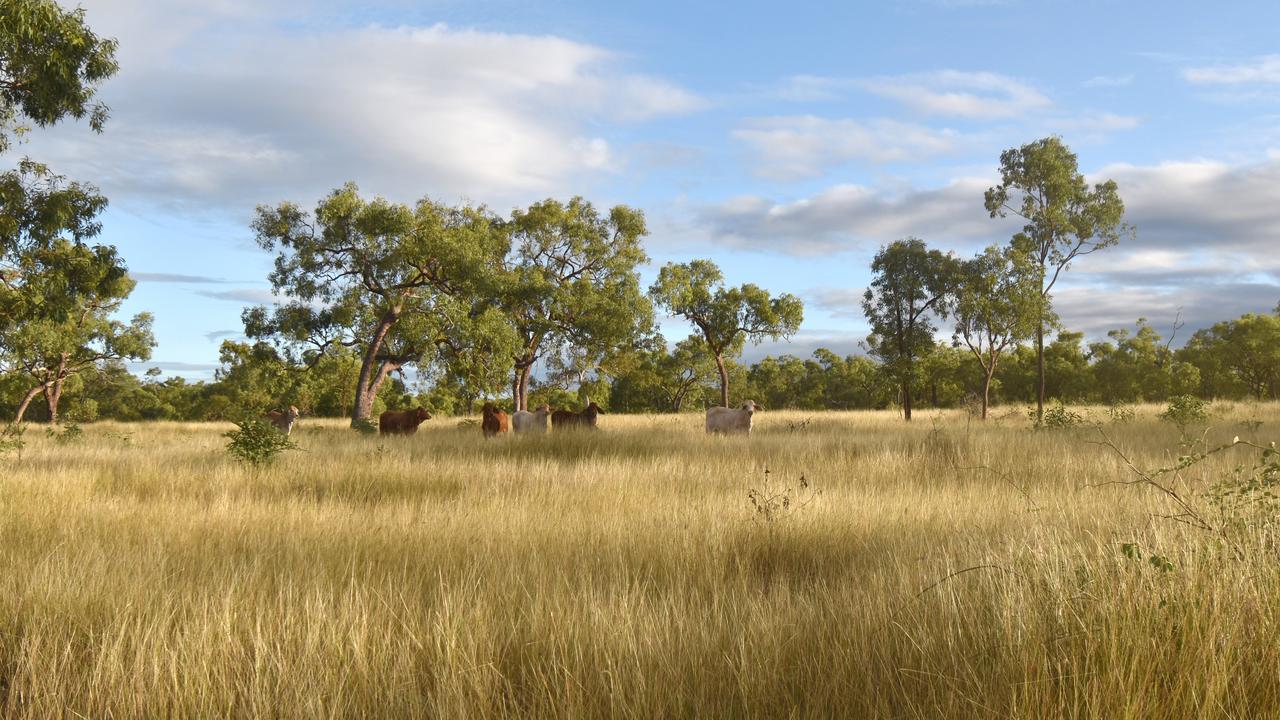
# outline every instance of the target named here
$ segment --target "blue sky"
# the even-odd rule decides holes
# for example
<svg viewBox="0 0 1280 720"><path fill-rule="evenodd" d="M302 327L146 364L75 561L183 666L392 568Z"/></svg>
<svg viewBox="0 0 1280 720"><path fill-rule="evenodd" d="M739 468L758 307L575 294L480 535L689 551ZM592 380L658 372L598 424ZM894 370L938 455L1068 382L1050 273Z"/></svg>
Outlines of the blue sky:
<svg viewBox="0 0 1280 720"><path fill-rule="evenodd" d="M879 245L910 234L963 255L1008 237L1011 225L985 217L981 192L995 181L999 152L1051 133L1062 135L1091 179L1115 178L1138 238L1077 263L1056 295L1065 324L1097 338L1144 315L1166 330L1180 310L1189 331L1219 319L1273 308L1280 299L1280 190L1280 3L903 0L830 7L828 3L669 3L507 2L91 0L83 4L92 27L120 39L121 73L101 89L114 114L102 136L77 123L37 132L16 151L47 162L63 174L98 184L111 200L102 239L120 247L139 284L125 311L153 311L159 344L150 365L198 379L211 375L221 339L239 336L241 308L272 299L265 279L272 259L254 246L248 224L255 204L292 200L310 207L327 191L353 179L368 193L408 202L420 197L484 203L503 214L537 199L581 194L599 205L624 203L645 209L651 231L647 279L662 262L710 256L733 283L752 282L805 299L806 322L792 343L748 349L748 358L784 351L806 356L818 345L853 353L867 331L857 302ZM679 322L665 322L669 340L688 333Z"/></svg>

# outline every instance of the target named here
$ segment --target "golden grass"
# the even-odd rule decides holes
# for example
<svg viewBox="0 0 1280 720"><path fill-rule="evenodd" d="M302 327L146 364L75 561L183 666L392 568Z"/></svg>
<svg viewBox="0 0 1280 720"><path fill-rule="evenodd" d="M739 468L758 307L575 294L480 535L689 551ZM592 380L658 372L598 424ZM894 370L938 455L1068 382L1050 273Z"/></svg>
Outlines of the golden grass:
<svg viewBox="0 0 1280 720"><path fill-rule="evenodd" d="M1140 487L1091 484L1128 478L1119 460L1078 431L1030 432L1023 417L969 424L960 413L922 414L909 426L888 413L760 413L752 438L705 437L699 416L603 417L601 432L482 440L479 428L461 432L451 420L432 420L413 438L360 437L338 421L302 420L294 436L303 449L260 471L226 457L220 424L95 424L78 444L58 445L32 428L23 458L0 460L0 682L5 715L16 717L611 717L779 717L1058 718L1275 717L1280 714L1280 563L1266 545L1236 558L1203 533L1155 516L1170 510L1155 492ZM1133 422L1107 428L1141 465L1166 465L1178 434L1147 406ZM753 511L747 492L762 485L766 465L775 491L806 477L821 494L770 523ZM1246 416L1266 420L1256 439L1271 441L1280 422L1276 406L1241 406L1218 413L1209 437L1230 440ZM1169 557L1176 567L1167 573L1121 554L1125 541ZM1185 478L1187 489L1240 460L1224 453Z"/></svg>

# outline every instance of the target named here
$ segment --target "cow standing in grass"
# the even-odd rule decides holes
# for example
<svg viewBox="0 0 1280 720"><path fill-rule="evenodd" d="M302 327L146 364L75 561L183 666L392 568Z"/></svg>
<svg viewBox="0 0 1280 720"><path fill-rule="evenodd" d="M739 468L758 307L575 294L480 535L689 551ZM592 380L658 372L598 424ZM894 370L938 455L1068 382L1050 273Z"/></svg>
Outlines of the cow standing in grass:
<svg viewBox="0 0 1280 720"><path fill-rule="evenodd" d="M290 435L292 429L301 414L295 406L290 405L287 410L283 412L275 410L269 411L266 415L266 419L279 430L286 435Z"/></svg>
<svg viewBox="0 0 1280 720"><path fill-rule="evenodd" d="M597 429L597 416L605 412L594 402L588 401L586 408L582 411L577 413L567 410L558 410L551 414L552 426L558 430L580 428Z"/></svg>
<svg viewBox="0 0 1280 720"><path fill-rule="evenodd" d="M400 411L385 411L379 417L379 433L385 435L414 435L422 422L431 418L430 413L424 408L420 407L414 410Z"/></svg>
<svg viewBox="0 0 1280 720"><path fill-rule="evenodd" d="M706 410L706 432L728 434L741 433L749 435L752 429L752 420L754 413L759 407L751 400L747 400L738 408L713 407Z"/></svg>
<svg viewBox="0 0 1280 720"><path fill-rule="evenodd" d="M484 436L487 440L497 435L509 432L510 424L508 414L503 411L497 409L492 402L486 402L482 409L482 421L481 425Z"/></svg>
<svg viewBox="0 0 1280 720"><path fill-rule="evenodd" d="M545 403L532 412L523 410L515 412L511 417L513 431L518 434L526 433L545 434L548 429L548 421L552 414L551 408Z"/></svg>

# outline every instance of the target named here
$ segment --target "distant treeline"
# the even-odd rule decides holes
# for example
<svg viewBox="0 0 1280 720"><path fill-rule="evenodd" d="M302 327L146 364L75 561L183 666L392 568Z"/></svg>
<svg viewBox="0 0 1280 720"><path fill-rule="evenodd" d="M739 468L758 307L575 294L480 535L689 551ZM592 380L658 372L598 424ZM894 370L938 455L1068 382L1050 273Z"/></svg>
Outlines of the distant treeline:
<svg viewBox="0 0 1280 720"><path fill-rule="evenodd" d="M1277 399L1280 383L1280 307L1275 314L1246 315L1196 332L1182 348L1171 349L1157 329L1140 319L1134 329L1114 329L1108 340L1086 343L1081 333L1061 331L1045 348L1049 398L1069 404L1156 402L1187 393L1209 399ZM64 396L65 414L75 420L223 420L293 402L311 416L342 417L349 415L361 358L354 352L327 355L313 367L290 364L271 345L223 342L220 367L213 382L189 382L179 377L161 379L156 370L141 378L115 363L80 377ZM572 391L534 379L529 403L577 408L588 396L613 413L651 413L697 410L720 403L716 364L691 340L668 347L657 337L649 347L631 353L615 376L594 375ZM728 369L736 397L755 399L769 409L837 410L894 408L900 405L899 389L880 364L866 355L841 356L821 348L808 359L792 356L768 357L751 365L729 362ZM916 408L952 408L975 402L983 384L982 372L965 349L941 343L923 361ZM374 410L424 405L440 415L477 413L481 398L448 381L423 380L419 390L395 376L381 387ZM1037 372L1034 348L1020 345L1005 359L993 385L993 404L1022 406L1036 401ZM10 413L22 394L22 383L9 380L0 385L0 413ZM42 421L44 408L36 404L28 418Z"/></svg>

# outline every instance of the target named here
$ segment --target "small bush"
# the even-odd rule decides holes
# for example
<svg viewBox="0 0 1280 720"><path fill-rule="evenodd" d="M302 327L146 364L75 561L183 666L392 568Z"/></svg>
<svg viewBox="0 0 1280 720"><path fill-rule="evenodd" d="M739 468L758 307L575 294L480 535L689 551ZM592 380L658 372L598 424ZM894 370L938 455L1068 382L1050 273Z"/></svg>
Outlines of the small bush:
<svg viewBox="0 0 1280 720"><path fill-rule="evenodd" d="M379 431L378 425L373 421L369 419L359 419L352 422L352 428L361 434L368 435L376 435Z"/></svg>
<svg viewBox="0 0 1280 720"><path fill-rule="evenodd" d="M83 437L83 429L75 422L70 422L65 424L60 432L52 427L46 429L46 435L51 438L59 445L65 445L74 443L80 441Z"/></svg>
<svg viewBox="0 0 1280 720"><path fill-rule="evenodd" d="M1130 422L1136 418L1136 411L1132 406L1117 404L1108 407L1107 414L1109 419L1112 424L1124 424Z"/></svg>
<svg viewBox="0 0 1280 720"><path fill-rule="evenodd" d="M257 466L270 463L283 451L297 449L296 445L273 425L264 420L250 418L236 423L238 429L226 432L224 436L230 439L226 451L238 460Z"/></svg>
<svg viewBox="0 0 1280 720"><path fill-rule="evenodd" d="M1188 426L1208 421L1208 402L1191 395L1181 395L1170 399L1167 409L1159 415L1162 420L1173 423L1178 426L1181 431L1185 431Z"/></svg>
<svg viewBox="0 0 1280 720"><path fill-rule="evenodd" d="M14 451L20 460L22 451L25 446L25 442L23 436L26 430L26 426L19 423L10 423L0 430L0 457Z"/></svg>
<svg viewBox="0 0 1280 720"><path fill-rule="evenodd" d="M1031 409L1028 414L1037 429L1064 429L1081 426L1086 422L1085 418L1079 413L1072 411L1059 401L1044 409L1043 418L1037 421L1035 409Z"/></svg>

